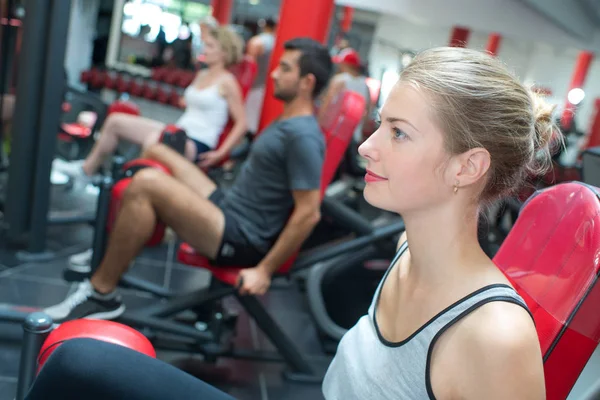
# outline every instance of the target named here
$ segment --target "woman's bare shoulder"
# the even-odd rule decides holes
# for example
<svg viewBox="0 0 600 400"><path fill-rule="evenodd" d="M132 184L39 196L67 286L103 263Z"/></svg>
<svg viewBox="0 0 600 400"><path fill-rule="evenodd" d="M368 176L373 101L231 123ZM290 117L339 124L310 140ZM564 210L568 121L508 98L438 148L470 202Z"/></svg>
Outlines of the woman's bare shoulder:
<svg viewBox="0 0 600 400"><path fill-rule="evenodd" d="M534 323L528 311L520 305L504 301L493 301L482 306L470 314L458 325L452 340L452 347L457 351L452 351L455 363L462 367L455 377L457 384L461 391L460 396L466 399L485 398L489 400L513 398L526 399L545 399L543 365L539 341Z"/></svg>

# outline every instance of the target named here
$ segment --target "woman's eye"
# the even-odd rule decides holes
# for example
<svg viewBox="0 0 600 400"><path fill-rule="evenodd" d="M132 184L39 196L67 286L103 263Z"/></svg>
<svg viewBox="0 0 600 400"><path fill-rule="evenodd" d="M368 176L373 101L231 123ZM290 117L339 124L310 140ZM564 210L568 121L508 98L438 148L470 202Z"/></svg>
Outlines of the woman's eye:
<svg viewBox="0 0 600 400"><path fill-rule="evenodd" d="M394 137L395 139L402 140L407 138L407 136L405 132L398 128L394 127L393 129Z"/></svg>

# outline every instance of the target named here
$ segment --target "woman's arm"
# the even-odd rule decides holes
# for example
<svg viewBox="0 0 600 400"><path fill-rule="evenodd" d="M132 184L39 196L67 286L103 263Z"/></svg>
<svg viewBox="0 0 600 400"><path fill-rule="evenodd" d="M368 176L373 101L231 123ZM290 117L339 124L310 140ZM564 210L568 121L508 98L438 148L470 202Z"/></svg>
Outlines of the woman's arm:
<svg viewBox="0 0 600 400"><path fill-rule="evenodd" d="M230 114L234 122L234 124L226 139L218 149L212 152L203 153L199 157L201 161L199 166L203 168L212 166L218 162L231 152L234 146L238 144L245 133L247 129L245 110L240 87L235 79L231 78L224 81L221 85L222 94L227 101Z"/></svg>

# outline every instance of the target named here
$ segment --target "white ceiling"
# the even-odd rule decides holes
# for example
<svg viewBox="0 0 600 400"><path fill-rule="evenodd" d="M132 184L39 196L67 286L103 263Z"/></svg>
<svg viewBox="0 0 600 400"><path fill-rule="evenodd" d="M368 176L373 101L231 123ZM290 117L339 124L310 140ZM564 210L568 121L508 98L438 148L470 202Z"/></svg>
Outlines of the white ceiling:
<svg viewBox="0 0 600 400"><path fill-rule="evenodd" d="M345 5L386 14L391 14L418 23L436 26L444 26L463 25L476 31L489 32L498 32L506 36L519 39L544 42L559 46L600 50L600 37L598 25L588 14L581 3L598 2L594 0L337 0L336 4Z"/></svg>

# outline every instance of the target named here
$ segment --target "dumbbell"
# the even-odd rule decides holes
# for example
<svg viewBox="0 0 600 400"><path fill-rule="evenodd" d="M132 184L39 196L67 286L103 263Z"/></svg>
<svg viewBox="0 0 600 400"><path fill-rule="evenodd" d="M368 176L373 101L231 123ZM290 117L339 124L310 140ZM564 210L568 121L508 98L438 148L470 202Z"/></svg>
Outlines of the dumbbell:
<svg viewBox="0 0 600 400"><path fill-rule="evenodd" d="M179 69L175 69L170 71L169 72L166 76L165 75L164 82L170 85L175 85L181 78L181 76L186 72L184 71Z"/></svg>
<svg viewBox="0 0 600 400"><path fill-rule="evenodd" d="M106 74L105 82L104 87L107 89L113 90L116 89L117 82L118 72L114 70L108 70Z"/></svg>
<svg viewBox="0 0 600 400"><path fill-rule="evenodd" d="M145 78L141 76L134 76L131 83L130 88L130 94L133 96L137 97L141 97L143 93L145 85Z"/></svg>
<svg viewBox="0 0 600 400"><path fill-rule="evenodd" d="M174 107L178 108L182 108L180 104L180 100L183 94L184 93L180 90L182 89L173 88L173 89L169 97L169 104Z"/></svg>
<svg viewBox="0 0 600 400"><path fill-rule="evenodd" d="M169 104L169 99L172 89L170 85L164 84L159 84L157 88L156 95L156 100L161 103L165 104Z"/></svg>
<svg viewBox="0 0 600 400"><path fill-rule="evenodd" d="M191 71L184 71L180 76L179 80L175 83L181 88L186 88L190 85L191 85L194 80L195 76L195 72Z"/></svg>
<svg viewBox="0 0 600 400"><path fill-rule="evenodd" d="M119 72L116 81L116 90L118 93L122 93L129 92L132 79L130 74L126 72Z"/></svg>
<svg viewBox="0 0 600 400"><path fill-rule="evenodd" d="M187 135L185 131L179 127L173 124L171 124L166 126L163 130L159 139L159 142L164 144L172 148L180 154L184 156L187 139Z"/></svg>
<svg viewBox="0 0 600 400"><path fill-rule="evenodd" d="M152 75L151 77L153 81L159 82L163 81L168 71L167 68L161 67L157 67L152 70Z"/></svg>
<svg viewBox="0 0 600 400"><path fill-rule="evenodd" d="M143 89L142 96L145 98L149 100L154 100L156 99L157 91L157 82L153 80L147 80L144 86L144 91Z"/></svg>

